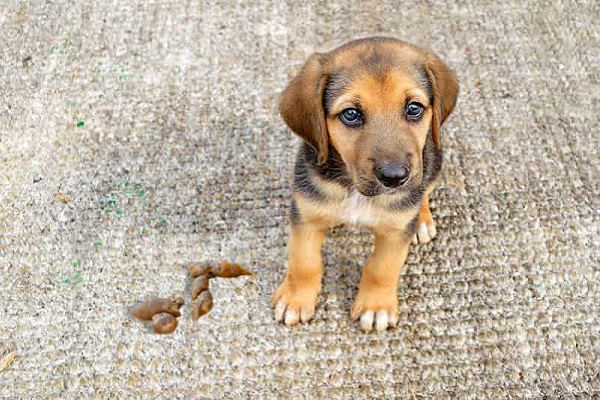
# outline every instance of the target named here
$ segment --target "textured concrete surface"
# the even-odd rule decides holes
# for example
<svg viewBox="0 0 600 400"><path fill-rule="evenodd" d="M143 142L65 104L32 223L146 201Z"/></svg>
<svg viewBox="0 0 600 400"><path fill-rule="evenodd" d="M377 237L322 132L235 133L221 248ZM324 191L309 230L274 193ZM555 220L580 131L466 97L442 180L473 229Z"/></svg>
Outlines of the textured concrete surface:
<svg viewBox="0 0 600 400"><path fill-rule="evenodd" d="M0 375L0 398L182 398L491 398L600 398L599 148L600 8L596 2L397 2L369 0L360 2L228 1L3 1L0 12L0 347L17 350L18 360ZM363 264L373 245L369 233L355 228L336 229L324 245L326 273L315 322L294 330L274 324L269 299L284 272L289 175L297 140L287 131L276 112L277 95L311 52L328 49L351 38L387 33L435 50L459 74L462 92L456 110L443 131L446 160L442 181L432 200L439 234L431 245L411 250L399 291L402 302L399 328L381 335L365 335L347 318ZM177 332L164 338L151 334L149 327L128 317L128 307L146 296L190 295L186 264L199 259L241 260L256 276L214 283L215 309L195 324L186 307Z"/></svg>

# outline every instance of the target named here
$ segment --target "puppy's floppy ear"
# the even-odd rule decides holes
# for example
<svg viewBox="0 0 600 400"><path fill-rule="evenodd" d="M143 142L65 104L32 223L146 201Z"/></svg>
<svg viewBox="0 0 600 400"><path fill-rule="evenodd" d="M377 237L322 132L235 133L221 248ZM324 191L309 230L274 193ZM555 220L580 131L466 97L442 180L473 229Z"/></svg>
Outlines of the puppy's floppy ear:
<svg viewBox="0 0 600 400"><path fill-rule="evenodd" d="M447 66L435 55L429 53L427 56L425 66L433 94L433 105L432 130L433 140L436 148L441 149L441 126L454 108L459 90L457 78L454 72Z"/></svg>
<svg viewBox="0 0 600 400"><path fill-rule="evenodd" d="M324 163L328 158L329 138L325 117L325 111L323 105L323 97L328 77L324 69L325 58L323 54L315 53L308 60L298 75L294 78L283 92L280 103L280 114L290 129L317 150L319 155L319 164Z"/></svg>

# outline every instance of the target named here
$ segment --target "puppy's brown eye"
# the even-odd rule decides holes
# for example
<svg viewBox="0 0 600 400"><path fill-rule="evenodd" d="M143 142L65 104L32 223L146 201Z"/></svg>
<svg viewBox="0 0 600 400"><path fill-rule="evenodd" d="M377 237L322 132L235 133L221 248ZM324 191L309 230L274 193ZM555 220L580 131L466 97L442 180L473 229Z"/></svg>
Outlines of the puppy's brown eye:
<svg viewBox="0 0 600 400"><path fill-rule="evenodd" d="M340 119L346 126L354 128L360 126L363 122L363 118L362 114L358 109L354 108L348 108L343 110L340 114Z"/></svg>
<svg viewBox="0 0 600 400"><path fill-rule="evenodd" d="M406 109L406 113L407 117L410 121L418 121L421 117L423 113L424 109L423 105L417 102L412 102L407 105Z"/></svg>

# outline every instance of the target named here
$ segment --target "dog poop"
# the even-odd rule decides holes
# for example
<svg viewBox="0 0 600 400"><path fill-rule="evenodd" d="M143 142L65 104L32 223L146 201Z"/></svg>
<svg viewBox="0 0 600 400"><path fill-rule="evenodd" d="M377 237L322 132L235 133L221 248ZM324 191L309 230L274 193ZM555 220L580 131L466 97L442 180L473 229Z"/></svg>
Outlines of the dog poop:
<svg viewBox="0 0 600 400"><path fill-rule="evenodd" d="M206 275L202 275L195 278L192 283L191 293L192 299L196 299L201 292L209 290L209 277Z"/></svg>
<svg viewBox="0 0 600 400"><path fill-rule="evenodd" d="M206 314L212 309L213 303L213 298L211 292L207 290L201 293L192 303L192 315L194 320L198 319L202 316Z"/></svg>
<svg viewBox="0 0 600 400"><path fill-rule="evenodd" d="M154 298L139 304L132 308L131 313L134 317L144 320L151 320L154 315L165 312L170 314L175 317L179 317L181 314L179 310L184 303L183 298Z"/></svg>
<svg viewBox="0 0 600 400"><path fill-rule="evenodd" d="M247 270L239 264L223 261L221 262L214 262L196 263L189 266L189 272L193 279L191 287L192 309L192 317L195 321L202 316L210 312L213 306L213 296L209 289L209 280L213 278L230 278L245 275L253 275ZM155 297L149 299L134 306L131 310L131 315L136 318L147 321L152 321L152 325L155 333L160 334L168 334L174 332L178 325L177 318L181 316L180 308L184 305L184 300L180 297L163 298Z"/></svg>
<svg viewBox="0 0 600 400"><path fill-rule="evenodd" d="M177 319L172 315L166 312L155 314L152 318L152 322L153 328L155 333L160 334L169 334L175 331L178 325Z"/></svg>
<svg viewBox="0 0 600 400"><path fill-rule="evenodd" d="M251 275L251 272L247 270L239 264L224 261L220 262L211 262L195 264L192 264L189 268L190 275L194 278L203 275L208 275L210 279L211 277L227 278L231 278L246 275Z"/></svg>
<svg viewBox="0 0 600 400"><path fill-rule="evenodd" d="M131 314L136 318L148 321L152 320L152 325L155 333L160 334L168 334L174 332L178 325L177 316L178 318L181 314L179 310L184 304L184 300L180 297L172 298L160 298L156 297L148 300L135 306L131 309Z"/></svg>
<svg viewBox="0 0 600 400"><path fill-rule="evenodd" d="M213 304L213 298L209 288L209 280L213 278L231 278L246 275L253 275L247 270L239 264L223 261L219 262L213 262L197 263L190 265L189 272L193 279L191 291L192 302L192 316L195 321L209 312L212 308Z"/></svg>

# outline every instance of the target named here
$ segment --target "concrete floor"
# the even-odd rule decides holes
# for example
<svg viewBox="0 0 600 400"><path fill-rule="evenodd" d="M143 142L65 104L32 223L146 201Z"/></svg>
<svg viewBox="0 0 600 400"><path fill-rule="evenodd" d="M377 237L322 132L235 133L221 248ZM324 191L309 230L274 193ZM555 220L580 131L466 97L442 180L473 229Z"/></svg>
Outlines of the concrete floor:
<svg viewBox="0 0 600 400"><path fill-rule="evenodd" d="M339 2L125 1L7 1L0 11L0 347L15 350L19 358L0 375L0 398L115 398L408 398L591 398L600 396L600 192L599 177L600 9L596 2L428 2L404 4L388 1ZM457 71L462 95L442 134L447 162L432 204L439 234L432 244L411 250L398 293L402 302L399 328L380 335L364 335L348 316L363 264L372 247L371 235L356 228L335 229L324 246L325 278L315 321L293 330L274 323L269 298L284 274L291 165L298 142L283 124L276 111L277 95L312 52L326 50L349 39L384 33L430 48ZM239 260L255 272L254 277L214 282L215 307L209 315L194 323L187 307L174 335L156 337L146 325L129 317L128 308L147 296L189 295L188 262L207 259Z"/></svg>

